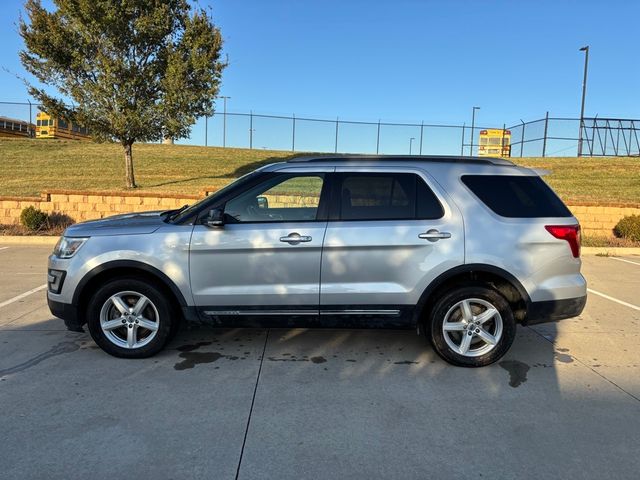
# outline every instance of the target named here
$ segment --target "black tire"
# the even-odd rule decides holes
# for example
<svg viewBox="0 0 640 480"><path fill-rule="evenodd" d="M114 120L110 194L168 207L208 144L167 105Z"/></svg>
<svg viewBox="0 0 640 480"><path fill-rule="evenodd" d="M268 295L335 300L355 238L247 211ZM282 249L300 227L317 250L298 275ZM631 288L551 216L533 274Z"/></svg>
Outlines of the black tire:
<svg viewBox="0 0 640 480"><path fill-rule="evenodd" d="M436 352L442 358L453 365L465 367L480 367L492 364L500 359L510 348L514 340L516 332L516 325L513 313L507 300L498 292L490 287L482 285L458 287L446 293L439 297L431 310L431 314L425 329L430 333L428 337ZM477 356L468 356L454 350L447 341L443 327L447 313L450 312L450 319L457 323L464 323L462 308L449 311L463 300L478 299L493 305L499 314L499 318L494 316L486 325L486 331L496 334L498 321L501 320L502 327L500 336L498 340L487 353L482 353L482 348L490 348L488 343L477 337L475 327L470 337L479 346L473 350L470 346L468 351L477 350ZM459 332L448 332L450 342L457 344L456 339L464 339L463 335L468 334L468 325L466 330ZM471 302L472 315L481 315L485 307L477 303Z"/></svg>
<svg viewBox="0 0 640 480"><path fill-rule="evenodd" d="M140 278L131 277L110 280L94 292L89 302L87 310L87 325L91 336L100 348L111 355L122 358L146 358L154 355L163 349L165 345L176 330L179 319L168 300L166 293L156 285ZM118 312L107 303L111 297L121 292L130 292L147 297L151 306L146 307L144 316L155 317L157 311L157 318L152 319L157 323L157 329L152 337L148 342L136 348L128 348L118 345L108 338L101 325L101 312L104 306L111 314L110 318L117 319ZM118 338L122 337L126 338L128 324L124 324L121 328L113 329L113 335ZM143 335L151 335L152 331L135 327L136 336L142 336L141 342L146 340ZM128 295L123 297L132 307L136 295Z"/></svg>

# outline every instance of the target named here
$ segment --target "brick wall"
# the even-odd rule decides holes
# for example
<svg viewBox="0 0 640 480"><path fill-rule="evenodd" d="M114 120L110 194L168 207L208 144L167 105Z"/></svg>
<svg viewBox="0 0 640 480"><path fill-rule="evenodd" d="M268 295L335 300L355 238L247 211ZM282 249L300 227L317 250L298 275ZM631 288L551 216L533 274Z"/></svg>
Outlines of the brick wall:
<svg viewBox="0 0 640 480"><path fill-rule="evenodd" d="M48 213L58 213L66 215L76 222L93 219L97 219L121 213L155 210L163 210L175 208L191 203L202 197L197 195L177 195L165 194L161 195L138 192L111 193L53 190L42 193L40 197L12 197L0 196L0 224L18 224L21 210L28 206L34 206Z"/></svg>
<svg viewBox="0 0 640 480"><path fill-rule="evenodd" d="M31 205L48 213L58 213L66 215L76 222L109 216L121 213L178 208L185 204L190 204L204 196L205 192L200 195L160 194L137 192L121 192L117 193L53 190L42 193L40 197L14 197L0 196L0 224L18 224L21 210ZM640 215L640 205L632 206L603 206L582 204L568 206L580 222L585 236L613 236L612 229L622 217L633 214ZM313 205L317 202L317 198L307 197L291 199L281 195L269 199L270 205L276 207L288 204Z"/></svg>
<svg viewBox="0 0 640 480"><path fill-rule="evenodd" d="M635 215L640 215L640 205L634 206L609 206L587 205L570 205L569 207L572 212L578 219L581 225L583 235L591 237L608 237L613 236L613 228L623 216Z"/></svg>

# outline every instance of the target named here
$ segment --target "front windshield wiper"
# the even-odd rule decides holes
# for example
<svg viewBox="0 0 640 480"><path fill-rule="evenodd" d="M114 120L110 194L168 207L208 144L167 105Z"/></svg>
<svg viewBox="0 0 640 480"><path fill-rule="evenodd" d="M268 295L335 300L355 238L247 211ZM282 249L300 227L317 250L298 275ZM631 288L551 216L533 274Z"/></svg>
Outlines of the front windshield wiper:
<svg viewBox="0 0 640 480"><path fill-rule="evenodd" d="M173 209L161 212L160 216L167 215L167 221L170 221L190 206L186 204L181 207L177 209Z"/></svg>

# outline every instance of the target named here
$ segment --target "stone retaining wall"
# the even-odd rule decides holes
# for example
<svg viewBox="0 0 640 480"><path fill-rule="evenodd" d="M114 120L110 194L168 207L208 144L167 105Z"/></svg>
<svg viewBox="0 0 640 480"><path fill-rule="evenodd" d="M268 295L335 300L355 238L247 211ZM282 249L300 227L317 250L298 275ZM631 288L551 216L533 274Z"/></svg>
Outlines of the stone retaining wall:
<svg viewBox="0 0 640 480"><path fill-rule="evenodd" d="M176 195L166 194L162 195L138 192L113 193L105 192L83 192L58 190L43 192L40 197L0 197L0 224L18 224L21 211L26 207L33 206L48 213L58 213L69 217L76 222L93 219L97 219L121 213L155 210L165 210L179 207L185 204L189 204L202 197L197 195Z"/></svg>
<svg viewBox="0 0 640 480"><path fill-rule="evenodd" d="M613 228L623 216L635 215L640 215L640 206L608 206L586 205L569 205L569 208L578 219L581 225L583 236L594 237L609 237L613 236Z"/></svg>
<svg viewBox="0 0 640 480"><path fill-rule="evenodd" d="M26 207L32 205L48 213L58 213L69 217L75 222L101 218L121 213L178 208L185 204L189 204L203 197L207 192L203 192L199 195L173 194L159 194L139 192L99 192L53 190L42 193L40 197L18 197L0 196L0 224L18 224L21 211ZM630 206L604 206L583 204L568 206L581 223L583 235L592 237L596 236L609 237L613 235L612 230L615 225L622 217L633 214L640 215L640 205ZM270 199L270 206L283 206L287 204L314 205L318 198L308 197L294 197L278 196Z"/></svg>

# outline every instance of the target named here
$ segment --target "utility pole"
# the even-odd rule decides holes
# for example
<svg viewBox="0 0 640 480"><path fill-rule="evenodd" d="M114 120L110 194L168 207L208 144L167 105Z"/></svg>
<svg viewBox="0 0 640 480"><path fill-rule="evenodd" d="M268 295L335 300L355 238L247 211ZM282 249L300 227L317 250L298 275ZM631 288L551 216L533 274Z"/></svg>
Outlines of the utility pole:
<svg viewBox="0 0 640 480"><path fill-rule="evenodd" d="M409 155L412 155L412 142L416 139L413 137L412 136L409 140Z"/></svg>
<svg viewBox="0 0 640 480"><path fill-rule="evenodd" d="M219 96L221 97L218 97L223 99L223 147L226 147L226 126L227 106L227 99L229 99L232 97L228 96Z"/></svg>
<svg viewBox="0 0 640 480"><path fill-rule="evenodd" d="M473 146L474 136L475 116L475 112L480 109L480 107L474 106L472 109L472 119L471 130L470 151L470 156L473 156Z"/></svg>
<svg viewBox="0 0 640 480"><path fill-rule="evenodd" d="M589 49L588 45L578 49L581 51L585 52L584 65L584 70L582 88L581 110L580 115L580 125L578 143L578 151L577 155L578 157L582 156L583 144L584 115L586 93L587 77L588 67Z"/></svg>

